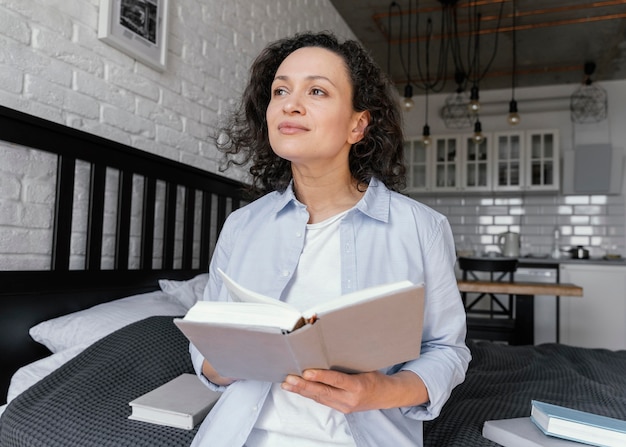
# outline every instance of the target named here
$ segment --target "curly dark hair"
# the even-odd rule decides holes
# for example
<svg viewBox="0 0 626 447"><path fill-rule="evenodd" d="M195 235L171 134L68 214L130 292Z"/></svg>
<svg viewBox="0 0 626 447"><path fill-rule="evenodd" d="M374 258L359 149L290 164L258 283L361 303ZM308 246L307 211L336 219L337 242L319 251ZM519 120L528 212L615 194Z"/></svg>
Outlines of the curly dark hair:
<svg viewBox="0 0 626 447"><path fill-rule="evenodd" d="M404 189L406 169L404 163L403 136L400 110L392 92L392 86L387 77L358 42L349 39L341 44L331 32L312 33L308 32L276 41L265 48L255 60L250 71L250 78L238 108L219 131L216 137L216 145L224 154L227 161L226 168L232 164L243 165L250 163L249 171L253 179L249 192L255 197L275 190L284 192L292 178L290 162L276 155L270 146L266 118L266 110L271 98L271 87L276 71L285 58L297 49L305 47L319 47L332 51L345 61L353 88L353 109L358 112L367 110L370 114L370 121L361 140L352 146L349 156L349 165L352 175L360 185L367 185L372 177L376 177L392 190Z"/></svg>

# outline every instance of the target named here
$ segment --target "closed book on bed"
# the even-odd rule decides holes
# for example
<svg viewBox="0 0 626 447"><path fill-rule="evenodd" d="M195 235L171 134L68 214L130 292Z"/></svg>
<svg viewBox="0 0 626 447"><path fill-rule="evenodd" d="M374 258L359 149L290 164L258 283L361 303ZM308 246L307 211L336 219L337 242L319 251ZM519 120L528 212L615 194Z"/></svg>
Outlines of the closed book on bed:
<svg viewBox="0 0 626 447"><path fill-rule="evenodd" d="M343 296L303 313L283 302L257 294L241 287L221 272L234 302L200 301L193 306L184 319L175 319L175 324L222 376L238 379L249 379L281 383L288 374L301 375L306 368L332 369L351 373L377 370L419 357L422 338L424 290L423 285L415 285L408 281L378 286ZM234 309L233 314L223 318L215 314L222 311L228 314L229 309ZM284 314L286 322L284 328L274 321L283 319L280 314ZM252 309L249 316L243 316L248 308ZM268 326L262 320L272 320ZM261 317L262 312L267 318Z"/></svg>
<svg viewBox="0 0 626 447"><path fill-rule="evenodd" d="M601 447L626 447L626 420L621 420L600 415L533 400L531 412L531 419L545 434Z"/></svg>
<svg viewBox="0 0 626 447"><path fill-rule="evenodd" d="M504 447L581 447L580 443L558 438L547 436L536 426L532 422L529 417L516 418L486 421L483 426L482 434L485 438L495 442Z"/></svg>
<svg viewBox="0 0 626 447"><path fill-rule="evenodd" d="M203 420L220 396L220 392L212 391L203 384L195 374L183 374L128 403L132 408L132 413L128 418L135 420L190 430Z"/></svg>

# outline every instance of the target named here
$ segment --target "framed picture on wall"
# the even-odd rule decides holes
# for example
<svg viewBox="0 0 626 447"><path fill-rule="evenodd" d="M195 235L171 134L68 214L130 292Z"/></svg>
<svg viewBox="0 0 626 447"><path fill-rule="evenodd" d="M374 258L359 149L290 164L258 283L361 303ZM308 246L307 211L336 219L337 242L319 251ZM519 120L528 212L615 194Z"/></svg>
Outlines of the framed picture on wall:
<svg viewBox="0 0 626 447"><path fill-rule="evenodd" d="M143 63L159 71L164 71L166 67L168 15L168 0L101 0L100 7L98 37L105 42Z"/></svg>

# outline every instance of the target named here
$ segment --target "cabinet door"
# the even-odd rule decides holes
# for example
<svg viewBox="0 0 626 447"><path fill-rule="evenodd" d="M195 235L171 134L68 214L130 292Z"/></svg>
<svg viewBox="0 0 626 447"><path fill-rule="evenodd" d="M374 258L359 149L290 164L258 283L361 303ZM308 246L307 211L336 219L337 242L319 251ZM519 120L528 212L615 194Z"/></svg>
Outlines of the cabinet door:
<svg viewBox="0 0 626 447"><path fill-rule="evenodd" d="M534 190L558 190L560 182L559 173L559 139L557 130L541 130L527 132L526 149L526 182L527 189Z"/></svg>
<svg viewBox="0 0 626 447"><path fill-rule="evenodd" d="M487 191L492 189L491 174L492 161L491 150L491 140L490 136L485 136L481 142L476 142L472 136L467 136L464 138L463 165L463 189L467 191Z"/></svg>
<svg viewBox="0 0 626 447"><path fill-rule="evenodd" d="M560 341L565 344L590 348L604 348L613 350L626 349L626 266L575 264L560 264L560 283L573 283L583 288L583 297L561 297L561 333Z"/></svg>
<svg viewBox="0 0 626 447"><path fill-rule="evenodd" d="M431 182L430 179L431 173L429 168L430 152L430 148L424 145L421 138L410 139L404 142L405 159L407 168L407 188L409 192L418 192L429 191Z"/></svg>
<svg viewBox="0 0 626 447"><path fill-rule="evenodd" d="M519 191L523 184L524 178L524 159L523 155L524 141L524 133L520 131L515 132L505 132L495 133L493 138L494 150L494 159L493 163L494 167L493 186L494 190L507 191Z"/></svg>
<svg viewBox="0 0 626 447"><path fill-rule="evenodd" d="M455 191L459 189L460 183L460 138L456 136L439 136L432 138L434 155L433 166L434 179L432 189L439 191Z"/></svg>

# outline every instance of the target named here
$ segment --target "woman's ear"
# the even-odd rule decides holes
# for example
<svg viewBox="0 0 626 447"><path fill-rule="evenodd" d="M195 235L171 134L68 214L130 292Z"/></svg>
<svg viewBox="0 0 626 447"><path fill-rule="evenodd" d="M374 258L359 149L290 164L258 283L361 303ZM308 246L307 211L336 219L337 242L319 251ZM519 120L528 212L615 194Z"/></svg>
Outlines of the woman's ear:
<svg viewBox="0 0 626 447"><path fill-rule="evenodd" d="M356 115L356 121L355 125L350 133L348 141L350 144L354 144L360 141L364 136L365 130L369 124L371 116L368 110L360 112Z"/></svg>

